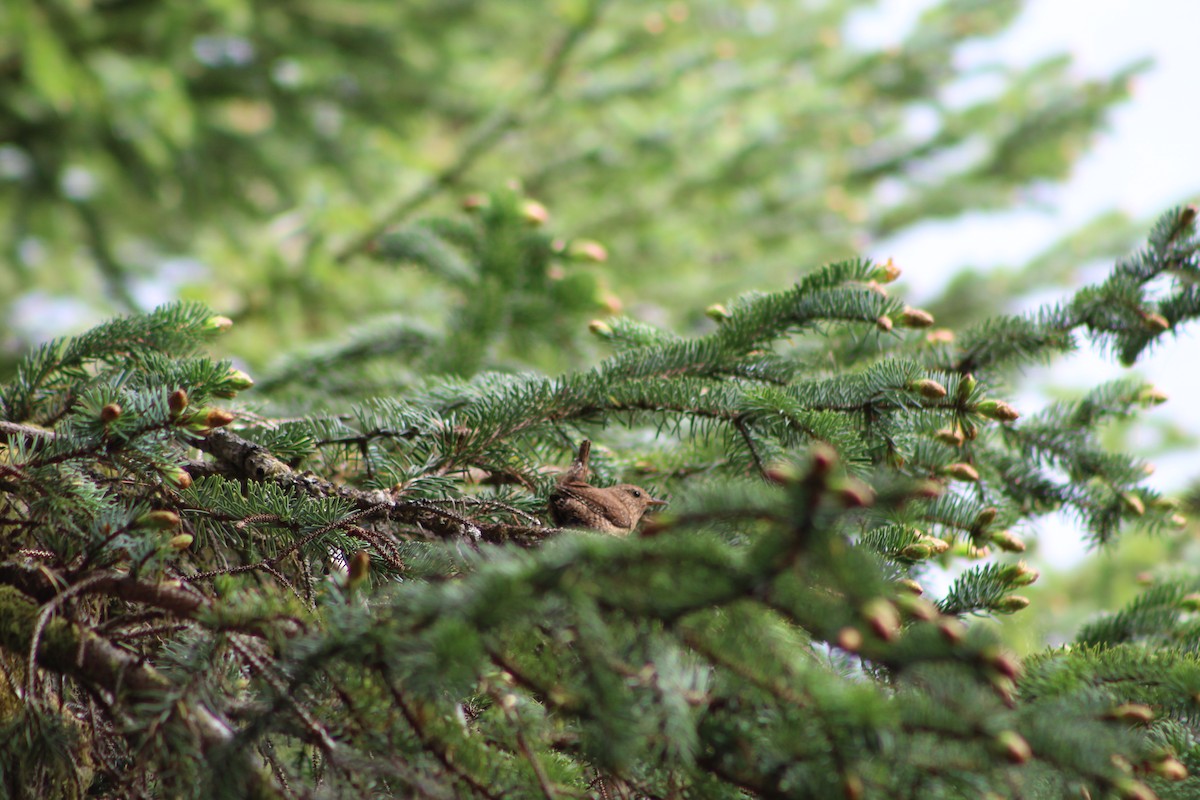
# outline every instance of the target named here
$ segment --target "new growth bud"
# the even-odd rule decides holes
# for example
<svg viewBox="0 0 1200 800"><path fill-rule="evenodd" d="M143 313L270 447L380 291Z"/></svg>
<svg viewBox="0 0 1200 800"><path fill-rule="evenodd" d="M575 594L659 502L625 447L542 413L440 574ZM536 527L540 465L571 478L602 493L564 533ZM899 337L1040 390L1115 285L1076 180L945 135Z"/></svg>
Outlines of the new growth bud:
<svg viewBox="0 0 1200 800"><path fill-rule="evenodd" d="M175 550L180 551L188 549L194 540L193 535L188 533L181 533L172 537L169 541L169 546Z"/></svg>
<svg viewBox="0 0 1200 800"><path fill-rule="evenodd" d="M1142 782L1132 778L1124 777L1114 783L1114 788L1116 788L1122 800L1159 800L1158 795Z"/></svg>
<svg viewBox="0 0 1200 800"><path fill-rule="evenodd" d="M926 544L922 542L915 542L901 549L899 553L900 557L912 561L922 561L930 558L933 553L931 548Z"/></svg>
<svg viewBox="0 0 1200 800"><path fill-rule="evenodd" d="M934 555L941 555L950 549L950 544L943 539L932 536L923 536L919 541L929 547Z"/></svg>
<svg viewBox="0 0 1200 800"><path fill-rule="evenodd" d="M931 480L926 480L920 482L913 487L912 494L915 497L928 500L936 499L944 493L944 487L938 482Z"/></svg>
<svg viewBox="0 0 1200 800"><path fill-rule="evenodd" d="M1185 765L1176 758L1171 756L1167 756L1153 766L1154 773L1168 781L1176 782L1184 780L1188 777L1189 773Z"/></svg>
<svg viewBox="0 0 1200 800"><path fill-rule="evenodd" d="M970 464L960 462L951 464L943 468L943 474L953 479L968 482L977 482L981 479L978 471Z"/></svg>
<svg viewBox="0 0 1200 800"><path fill-rule="evenodd" d="M222 333L229 330L233 326L233 322L229 317L218 315L207 318L202 324L202 329L206 331Z"/></svg>
<svg viewBox="0 0 1200 800"><path fill-rule="evenodd" d="M533 200L526 200L521 207L521 215L527 222L536 227L545 224L549 218L549 210L542 204Z"/></svg>
<svg viewBox="0 0 1200 800"><path fill-rule="evenodd" d="M814 445L810 453L812 461L812 470L815 475L827 475L837 463L838 458L837 451L831 446L822 442L820 442Z"/></svg>
<svg viewBox="0 0 1200 800"><path fill-rule="evenodd" d="M1121 500L1125 507L1135 516L1141 516L1145 514L1145 505L1143 500L1137 495L1130 492L1121 493Z"/></svg>
<svg viewBox="0 0 1200 800"><path fill-rule="evenodd" d="M901 269L895 265L893 260L890 258L885 262L876 265L874 270L870 274L870 279L878 282L884 284L892 282L898 278L901 274Z"/></svg>
<svg viewBox="0 0 1200 800"><path fill-rule="evenodd" d="M942 398L946 396L947 392L946 388L940 383L931 379L920 379L909 383L909 389L917 392L927 399L934 400Z"/></svg>
<svg viewBox="0 0 1200 800"><path fill-rule="evenodd" d="M181 467L169 467L164 470L163 475L164 480L176 487L180 489L188 489L192 484L192 477L186 470Z"/></svg>
<svg viewBox="0 0 1200 800"><path fill-rule="evenodd" d="M945 640L952 645L960 643L965 638L967 631L966 627L960 620L950 617L941 619L937 623L938 631Z"/></svg>
<svg viewBox="0 0 1200 800"><path fill-rule="evenodd" d="M237 391L244 391L254 386L254 380L245 372L239 369L231 369L221 383L222 387L231 389Z"/></svg>
<svg viewBox="0 0 1200 800"><path fill-rule="evenodd" d="M847 478L838 485L831 487L845 506L849 508L861 508L868 507L874 504L875 498L874 490L868 484L856 478Z"/></svg>
<svg viewBox="0 0 1200 800"><path fill-rule="evenodd" d="M881 332L885 333L892 332L894 324L892 319L886 315L882 315L876 319L876 326Z"/></svg>
<svg viewBox="0 0 1200 800"><path fill-rule="evenodd" d="M993 649L983 654L987 664L998 673L1012 680L1016 680L1020 676L1021 668L1019 661L1008 652L997 649Z"/></svg>
<svg viewBox="0 0 1200 800"><path fill-rule="evenodd" d="M120 405L116 403L109 403L101 408L99 416L102 423L109 424L117 420L122 415L122 409Z"/></svg>
<svg viewBox="0 0 1200 800"><path fill-rule="evenodd" d="M954 447L960 447L964 442L964 438L962 434L955 430L947 428L938 430L934 435L934 438L947 445Z"/></svg>
<svg viewBox="0 0 1200 800"><path fill-rule="evenodd" d="M169 409L173 415L178 415L187 408L189 399L186 391L182 388L174 391L168 396L168 405Z"/></svg>
<svg viewBox="0 0 1200 800"><path fill-rule="evenodd" d="M901 618L895 606L887 600L882 598L877 598L864 605L862 612L864 618L874 633L885 641L891 641L898 636L901 625Z"/></svg>
<svg viewBox="0 0 1200 800"><path fill-rule="evenodd" d="M859 652L864 642L862 634L856 628L850 627L845 627L839 630L835 641L835 645L846 652L855 653Z"/></svg>
<svg viewBox="0 0 1200 800"><path fill-rule="evenodd" d="M1002 598L993 606L993 610L999 613L1014 613L1030 606L1030 599L1024 596L1013 594Z"/></svg>
<svg viewBox="0 0 1200 800"><path fill-rule="evenodd" d="M779 485L793 484L799 480L801 476L799 471L794 464L787 462L779 462L768 467L764 472L764 477L768 482Z"/></svg>
<svg viewBox="0 0 1200 800"><path fill-rule="evenodd" d="M995 544L998 548L1007 552L1018 553L1026 551L1026 546L1024 542L1010 531L1004 530L993 533L990 538L991 542Z"/></svg>
<svg viewBox="0 0 1200 800"><path fill-rule="evenodd" d="M1000 574L1003 579L1013 586L1022 586L1034 583L1041 576L1038 570L1030 566L1023 561L1020 561L1015 564L1011 564L1003 567Z"/></svg>
<svg viewBox="0 0 1200 800"><path fill-rule="evenodd" d="M601 338L611 338L614 333L613 329L605 322L598 320L594 320L589 323L588 328L591 333Z"/></svg>
<svg viewBox="0 0 1200 800"><path fill-rule="evenodd" d="M1009 404L1005 402L997 400L984 400L977 404L975 410L982 415L994 420L1004 422L1011 422L1017 420L1020 416L1019 412Z"/></svg>
<svg viewBox="0 0 1200 800"><path fill-rule="evenodd" d="M729 319L731 315L727 308L721 304L712 304L705 309L705 315L719 324Z"/></svg>
<svg viewBox="0 0 1200 800"><path fill-rule="evenodd" d="M486 195L477 193L470 194L462 198L460 202L460 207L467 212L476 211L486 207L489 202Z"/></svg>
<svg viewBox="0 0 1200 800"><path fill-rule="evenodd" d="M368 578L370 567L370 557L368 552L364 549L359 549L350 560L348 571L348 586L353 589L362 584Z"/></svg>
<svg viewBox="0 0 1200 800"><path fill-rule="evenodd" d="M167 510L157 510L146 513L137 519L136 523L137 527L142 527L154 530L168 530L176 527L180 525L180 518L175 512Z"/></svg>
<svg viewBox="0 0 1200 800"><path fill-rule="evenodd" d="M1025 764L1032 756L1032 751L1027 741L1015 731L1007 730L996 734L994 741L997 747L1009 762L1016 764Z"/></svg>
<svg viewBox="0 0 1200 800"><path fill-rule="evenodd" d="M214 408L200 409L196 414L195 420L200 423L200 429L206 432L211 429L224 426L232 422L235 418L234 414L224 409Z"/></svg>
<svg viewBox="0 0 1200 800"><path fill-rule="evenodd" d="M609 256L606 248L598 242L590 239L579 239L572 242L567 251L568 256L577 260L595 263L606 263Z"/></svg>
<svg viewBox="0 0 1200 800"><path fill-rule="evenodd" d="M999 512L996 507L988 506L978 512L973 523L973 527L980 530L990 525L997 517Z"/></svg>
<svg viewBox="0 0 1200 800"><path fill-rule="evenodd" d="M956 337L953 331L949 329L944 328L931 331L925 336L925 341L931 345L946 344L950 344L954 342Z"/></svg>
<svg viewBox="0 0 1200 800"><path fill-rule="evenodd" d="M1108 714L1109 718L1119 721L1137 724L1145 724L1151 722L1155 719L1155 713L1150 706L1138 703L1124 703L1112 709Z"/></svg>
<svg viewBox="0 0 1200 800"><path fill-rule="evenodd" d="M909 594L902 594L895 599L895 603L901 612L914 619L925 621L932 621L941 616L936 606L931 602L921 597Z"/></svg>
<svg viewBox="0 0 1200 800"><path fill-rule="evenodd" d="M1170 329L1170 323L1163 315L1156 313L1149 313L1142 316L1147 328L1155 332L1162 332Z"/></svg>
<svg viewBox="0 0 1200 800"><path fill-rule="evenodd" d="M1200 611L1200 592L1192 592L1182 596L1178 602L1179 607L1187 611L1192 612Z"/></svg>
<svg viewBox="0 0 1200 800"><path fill-rule="evenodd" d="M909 307L905 307L900 315L899 322L902 326L912 328L925 328L934 324L934 317L926 310Z"/></svg>
<svg viewBox="0 0 1200 800"><path fill-rule="evenodd" d="M967 373L960 380L957 395L960 402L966 402L974 392L978 384L972 373Z"/></svg>

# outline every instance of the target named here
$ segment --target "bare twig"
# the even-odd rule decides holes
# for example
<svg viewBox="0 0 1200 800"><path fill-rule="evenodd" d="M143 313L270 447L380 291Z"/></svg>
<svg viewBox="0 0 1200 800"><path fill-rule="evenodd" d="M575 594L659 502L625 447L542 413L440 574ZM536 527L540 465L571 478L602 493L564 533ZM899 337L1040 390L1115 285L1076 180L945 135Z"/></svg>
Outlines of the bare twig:
<svg viewBox="0 0 1200 800"><path fill-rule="evenodd" d="M749 430L743 417L739 417L735 420L734 425L741 435L752 457L760 476L765 476L766 469L756 448Z"/></svg>
<svg viewBox="0 0 1200 800"><path fill-rule="evenodd" d="M106 576L102 575L95 575L81 581L44 603L34 624L30 640L26 680L26 702L33 702L35 695L36 677L38 673L37 668L37 656L39 644L44 630L55 610L66 600L84 593L94 586L102 582Z"/></svg>
<svg viewBox="0 0 1200 800"><path fill-rule="evenodd" d="M0 434L11 436L18 436L27 440L46 439L53 439L56 435L54 431L35 426L0 420Z"/></svg>
<svg viewBox="0 0 1200 800"><path fill-rule="evenodd" d="M518 715L515 709L505 705L502 698L501 703L510 722L514 727L518 747L522 754L530 765L532 769L545 800L557 800L558 793L541 763L530 748Z"/></svg>
<svg viewBox="0 0 1200 800"><path fill-rule="evenodd" d="M231 636L230 641L231 645L272 688L279 700L291 708L328 757L332 757L337 745L326 729L314 718L312 714L297 701L292 691L280 678L269 662L259 656L236 636Z"/></svg>

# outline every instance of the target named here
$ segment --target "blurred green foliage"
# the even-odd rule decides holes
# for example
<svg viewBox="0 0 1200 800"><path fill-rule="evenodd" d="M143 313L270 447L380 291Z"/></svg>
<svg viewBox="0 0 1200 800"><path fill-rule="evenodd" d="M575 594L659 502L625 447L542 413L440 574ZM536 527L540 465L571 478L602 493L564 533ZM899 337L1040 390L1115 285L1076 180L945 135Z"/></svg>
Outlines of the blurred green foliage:
<svg viewBox="0 0 1200 800"><path fill-rule="evenodd" d="M664 319L746 289L779 285L803 268L855 254L919 221L1011 206L1032 182L1061 179L1127 86L1133 68L1101 79L1080 79L1060 55L1020 68L968 59L971 43L1002 33L1021 9L1018 1L955 0L934 4L894 46L875 50L852 37L855 21L875 4L863 0L635 2L567 0L532 5L464 0L305 2L238 0L159 4L135 0L9 0L0 27L0 249L9 268L0 272L5 363L53 324L27 322L55 298L71 297L76 328L117 311L176 295L212 303L240 321L229 348L259 366L296 343L343 334L349 322L392 313L440 325L441 280L363 257L382 232L430 216L447 217L468 190L494 191L513 178L550 210L556 235L597 239L609 248L611 278L596 281L592 314L615 306L614 289L637 316ZM540 353L540 365L554 369L579 356ZM23 304L25 323L13 329L13 304Z"/></svg>

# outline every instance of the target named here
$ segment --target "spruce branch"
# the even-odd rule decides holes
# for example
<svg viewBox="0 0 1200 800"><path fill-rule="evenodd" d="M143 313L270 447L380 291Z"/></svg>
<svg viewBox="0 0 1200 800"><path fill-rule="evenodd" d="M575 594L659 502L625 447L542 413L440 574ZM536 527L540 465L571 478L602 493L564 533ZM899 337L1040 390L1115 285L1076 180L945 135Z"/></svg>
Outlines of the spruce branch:
<svg viewBox="0 0 1200 800"><path fill-rule="evenodd" d="M300 721L313 740L318 743L327 758L334 758L338 748L333 738L325 727L316 720L311 711L303 706L289 691L281 677L276 672L270 661L256 653L254 647L243 642L235 635L230 638L230 645L255 672L272 687L278 699L282 700L292 711Z"/></svg>
<svg viewBox="0 0 1200 800"><path fill-rule="evenodd" d="M464 784L473 796L481 797L485 800L500 800L501 796L494 793L485 782L456 763L451 749L434 734L428 731L417 708L408 700L397 686L394 680L389 678L386 684L395 704L421 742L426 751L434 755L448 773Z"/></svg>
<svg viewBox="0 0 1200 800"><path fill-rule="evenodd" d="M81 581L71 583L67 574L44 565L35 566L11 562L0 562L0 583L14 588L40 604L38 632L49 622L55 609L66 600L85 594L101 594L135 604L150 606L175 616L215 627L221 630L240 630L261 637L295 637L305 628L300 620L276 617L269 620L240 619L235 616L225 619L220 606L201 593L187 586L169 582L157 583L141 580L131 573L115 570L94 571Z"/></svg>
<svg viewBox="0 0 1200 800"><path fill-rule="evenodd" d="M505 541L544 536L554 530L537 526L523 526L475 521L466 516L440 507L437 502L404 499L384 490L361 490L322 479L310 473L297 473L261 446L226 431L218 430L211 433L197 443L202 450L216 457L226 476L237 479L270 483L301 495L347 501L355 511L351 515L310 533L275 556L261 563L274 565L281 558L332 531L356 529L352 524L357 519L382 518L450 539ZM241 571L257 568L257 564L235 568ZM210 577L222 571L214 571L197 577Z"/></svg>
<svg viewBox="0 0 1200 800"><path fill-rule="evenodd" d="M1100 346L1114 350L1123 364L1130 366L1145 349L1183 322L1200 317L1200 303L1194 282L1200 271L1195 208L1190 206L1173 209L1160 217L1152 231L1148 248L1118 261L1108 279L1098 285L1082 289L1068 302L1048 306L1022 317L1002 317L974 327L959 337L952 360L936 362L944 369L961 373L994 370L1021 361L1063 353L1075 349L1075 332L1080 330ZM1145 296L1152 283L1163 277L1169 281L1163 298L1153 303Z"/></svg>

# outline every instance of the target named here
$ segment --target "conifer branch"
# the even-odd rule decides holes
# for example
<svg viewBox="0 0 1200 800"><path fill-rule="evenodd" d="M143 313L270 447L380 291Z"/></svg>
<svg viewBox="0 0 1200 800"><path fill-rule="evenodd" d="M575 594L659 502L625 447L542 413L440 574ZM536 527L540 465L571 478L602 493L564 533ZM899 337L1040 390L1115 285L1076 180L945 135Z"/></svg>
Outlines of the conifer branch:
<svg viewBox="0 0 1200 800"><path fill-rule="evenodd" d="M321 479L314 475L296 473L261 446L223 430L216 430L197 442L200 449L216 456L229 477L271 483L307 496L346 500L357 509L354 515L310 533L276 556L266 559L261 563L274 565L284 556L301 548L333 530L351 530L354 519L378 517L412 526L421 531L427 530L445 538L483 539L496 542L544 537L554 529L482 522L440 507L437 503L423 500L405 500L383 490L360 490ZM218 570L190 578L210 577L227 572L255 569L259 565L248 565L228 570Z"/></svg>
<svg viewBox="0 0 1200 800"><path fill-rule="evenodd" d="M1188 206L1167 211L1156 223L1149 248L1117 262L1110 277L1100 284L1080 290L1069 302L1047 306L1026 316L998 318L979 325L963 334L954 359L941 365L948 370L963 373L991 370L1015 361L1065 352L1075 348L1074 333L1081 330L1103 347L1112 347L1126 366L1131 365L1145 349L1183 322L1200 317L1200 303L1193 282L1200 275L1195 208ZM1146 296L1149 285L1164 274L1172 279L1164 299L1152 303Z"/></svg>
<svg viewBox="0 0 1200 800"><path fill-rule="evenodd" d="M68 584L64 576L45 566L35 567L4 561L0 566L0 583L10 586L42 605L40 632L49 621L51 613L62 601L85 594L103 594L131 603L150 606L193 621L215 622L219 629L240 630L259 636L296 636L303 628L297 620L274 619L269 622L260 620L238 620L222 621L219 607L215 607L210 599L194 589L169 583L151 583L140 580L129 573L112 570L95 572L76 584Z"/></svg>
<svg viewBox="0 0 1200 800"><path fill-rule="evenodd" d="M533 772L542 795L547 800L557 800L558 793L537 756L533 753L522 727L522 722L514 709L504 707L506 716L515 729L515 735L519 751L529 765ZM503 707L504 698L497 698Z"/></svg>
<svg viewBox="0 0 1200 800"><path fill-rule="evenodd" d="M474 796L482 797L486 800L501 800L502 795L495 794L484 782L455 763L452 752L448 750L447 746L428 731L422 722L419 714L396 686L394 679L388 678L386 684L395 704L427 752L433 754L448 773L466 786Z"/></svg>
<svg viewBox="0 0 1200 800"><path fill-rule="evenodd" d="M333 757L337 749L337 745L328 731L313 716L311 712L298 702L268 661L256 654L251 647L239 641L237 635L230 637L230 644L261 678L270 685L275 692L277 699L289 707L312 737L313 741L317 742L327 757Z"/></svg>

